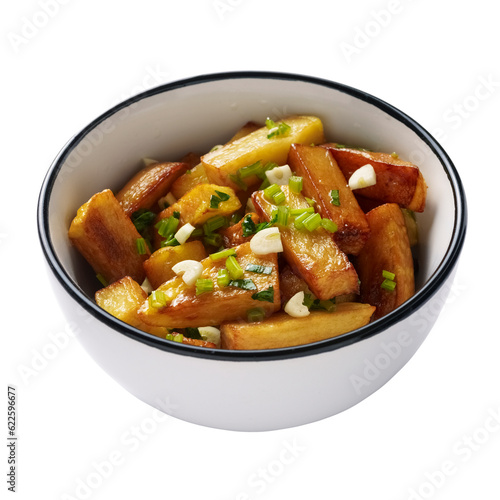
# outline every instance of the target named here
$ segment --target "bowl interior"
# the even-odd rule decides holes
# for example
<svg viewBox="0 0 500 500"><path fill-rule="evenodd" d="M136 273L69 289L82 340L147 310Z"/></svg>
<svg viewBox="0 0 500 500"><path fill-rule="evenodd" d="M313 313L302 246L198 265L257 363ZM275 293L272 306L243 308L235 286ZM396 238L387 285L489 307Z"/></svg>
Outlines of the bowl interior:
<svg viewBox="0 0 500 500"><path fill-rule="evenodd" d="M94 194L106 188L116 191L139 169L142 157L174 162L190 151L202 153L230 138L236 130L249 120L263 122L268 116L276 120L290 114L310 114L320 117L324 125L326 138L331 141L361 146L374 150L398 153L400 157L416 163L421 169L429 187L426 211L418 216L420 240L417 289L421 288L437 270L449 248L456 225L457 213L456 196L442 158L435 153L436 145L419 126L390 106L360 92L335 84L297 77L245 75L201 78L159 87L127 101L104 114L71 140L56 160L49 175L46 205L49 237L56 257L69 278L91 299L96 288L96 280L90 268L69 244L66 232L78 208Z"/></svg>

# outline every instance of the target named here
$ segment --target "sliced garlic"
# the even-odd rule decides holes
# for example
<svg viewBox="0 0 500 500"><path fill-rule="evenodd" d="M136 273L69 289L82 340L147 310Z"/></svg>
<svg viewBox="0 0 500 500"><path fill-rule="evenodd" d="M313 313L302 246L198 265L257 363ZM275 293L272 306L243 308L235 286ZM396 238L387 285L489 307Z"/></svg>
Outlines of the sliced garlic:
<svg viewBox="0 0 500 500"><path fill-rule="evenodd" d="M193 260L185 260L173 265L172 269L177 275L181 275L183 280L187 285L191 285L195 284L196 280L200 277L203 270L203 266L200 262Z"/></svg>
<svg viewBox="0 0 500 500"><path fill-rule="evenodd" d="M308 307L303 304L304 298L304 291L299 291L295 295L291 297L285 306L284 311L288 314L293 317L304 317L310 314Z"/></svg>
<svg viewBox="0 0 500 500"><path fill-rule="evenodd" d="M271 227L262 230L255 234L250 241L250 248L255 255L264 255L270 253L282 252L283 250L279 228L275 227Z"/></svg>
<svg viewBox="0 0 500 500"><path fill-rule="evenodd" d="M149 278L145 278L142 284L141 283L141 287L148 295L152 293L153 289L152 285L151 284L148 279Z"/></svg>
<svg viewBox="0 0 500 500"><path fill-rule="evenodd" d="M175 233L174 238L181 244L185 243L191 235L192 233L195 229L196 228L189 223L186 223Z"/></svg>
<svg viewBox="0 0 500 500"><path fill-rule="evenodd" d="M198 330L202 338L207 341L214 343L219 348L221 343L220 331L218 328L210 326L206 326L204 327L199 327Z"/></svg>
<svg viewBox="0 0 500 500"><path fill-rule="evenodd" d="M372 165L370 164L366 164L355 171L351 176L348 182L349 186L352 190L357 189L368 187L376 184L376 174Z"/></svg>
<svg viewBox="0 0 500 500"><path fill-rule="evenodd" d="M288 185L289 178L293 175L289 165L285 164L286 165L276 167L272 169L265 172L270 184L284 185Z"/></svg>

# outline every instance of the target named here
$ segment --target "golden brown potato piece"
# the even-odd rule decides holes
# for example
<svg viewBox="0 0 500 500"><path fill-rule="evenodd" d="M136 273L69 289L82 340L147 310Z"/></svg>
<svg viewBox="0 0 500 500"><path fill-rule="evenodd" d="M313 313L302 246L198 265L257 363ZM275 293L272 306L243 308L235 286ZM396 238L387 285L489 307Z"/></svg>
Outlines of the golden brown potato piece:
<svg viewBox="0 0 500 500"><path fill-rule="evenodd" d="M209 181L207 176L203 165L200 163L194 167L187 171L176 180L173 184L171 188L171 193L177 200L183 196L197 185L200 184L207 184Z"/></svg>
<svg viewBox="0 0 500 500"><path fill-rule="evenodd" d="M149 258L150 252L146 245L144 256L139 254L137 248L137 239L141 238L130 218L126 215L122 207L111 191L107 189L92 196L90 200L79 208L76 216L71 223L68 234L71 241L92 267L96 273L105 278L107 282L111 283L128 275L141 284L144 279L145 275L143 267L143 261Z"/></svg>
<svg viewBox="0 0 500 500"><path fill-rule="evenodd" d="M417 166L409 162L403 161L391 154L354 149L341 146L335 143L328 143L321 146L329 149L348 181L354 171L367 164L371 164L375 170L377 181L375 185L355 190L357 194L386 203L397 203L402 207L418 212L423 212L425 206L427 186L422 174Z"/></svg>
<svg viewBox="0 0 500 500"><path fill-rule="evenodd" d="M95 298L97 305L122 321L145 332L158 336L163 337L168 333L167 329L159 327L153 327L145 323L138 317L137 312L139 308L147 298L147 293L143 290L139 284L130 277L127 276L99 290L95 294Z"/></svg>
<svg viewBox="0 0 500 500"><path fill-rule="evenodd" d="M142 169L128 181L126 185L117 193L116 197L122 206L126 214L130 216L136 211L143 208L148 209L152 207L159 199L168 193L175 180L186 171L190 166L186 163L180 163L169 162L165 163L156 163L148 166Z"/></svg>
<svg viewBox="0 0 500 500"><path fill-rule="evenodd" d="M338 229L334 234L334 240L342 251L348 254L357 255L361 250L369 235L369 228L367 220L337 163L328 149L306 145L293 144L290 149L288 163L292 171L297 175L303 177L303 193L316 201L316 211L320 213L322 217L330 219L337 224ZM332 197L332 191L336 191L338 195L338 204Z"/></svg>
<svg viewBox="0 0 500 500"><path fill-rule="evenodd" d="M139 317L145 322L153 326L163 326L169 328L177 328L211 326L216 326L225 321L231 321L247 317L248 310L260 308L268 315L280 308L280 299L277 254L257 255L252 252L248 242L235 248L237 261L244 271L242 279L253 281L255 289L247 290L234 286L220 286L217 282L218 271L225 268L225 259L213 261L210 257L202 261L203 269L200 279L211 279L215 285L213 291L196 295L195 285L187 286L181 277L174 278L161 285L158 289L164 293L169 302L164 308L153 308L147 300L139 310ZM272 302L251 298L255 294L269 289L272 286L274 294ZM248 264L255 264L272 268L270 274L250 272L245 270Z"/></svg>
<svg viewBox="0 0 500 500"><path fill-rule="evenodd" d="M223 323L220 328L222 349L251 350L280 348L305 344L316 342L344 334L368 324L376 307L367 304L345 302L337 305L335 312L313 311L306 317L294 318L283 312L279 312L260 322L251 324L240 322Z"/></svg>
<svg viewBox="0 0 500 500"><path fill-rule="evenodd" d="M292 221L285 227L280 227L281 238L283 246L285 258L295 272L305 280L311 290L319 299L326 300L339 295L358 292L358 277L353 266L345 254L340 250L327 231L321 227L311 232L306 229L297 230ZM259 217L263 220L270 221L272 217L272 211L277 207L265 198L263 191L257 191L251 197ZM291 209L306 208L310 206L303 195L291 192L288 186L281 186L282 190L286 197L286 205Z"/></svg>
<svg viewBox="0 0 500 500"><path fill-rule="evenodd" d="M239 169L260 161L264 164L269 162L273 162L283 166L286 162L290 145L294 143L319 143L324 141L323 128L320 118L309 116L296 116L286 118L283 122L290 126L289 134L272 137L268 139L269 129L265 126L239 139L203 156L202 161L209 179L215 184L230 186L237 191L243 188L236 182L231 177L237 175ZM254 185L258 178L253 175L239 181L249 186Z"/></svg>
<svg viewBox="0 0 500 500"><path fill-rule="evenodd" d="M253 235L245 236L243 234L243 223L246 218L250 218L254 224L258 224L260 220L257 214L252 212L247 214L237 223L227 228L221 230L220 233L223 239L223 243L225 248L233 247L237 246L249 241Z"/></svg>
<svg viewBox="0 0 500 500"><path fill-rule="evenodd" d="M160 285L176 276L172 269L175 264L184 260L192 260L201 261L207 257L207 253L204 246L201 241L193 240L177 246L170 246L158 249L143 264L148 279L154 289L158 288Z"/></svg>
<svg viewBox="0 0 500 500"><path fill-rule="evenodd" d="M194 225L201 225L211 218L217 215L227 216L241 208L241 204L238 198L232 189L226 186L219 186L212 184L198 184L175 203L158 214L155 223L156 225L161 219L165 219L173 215L176 211L180 213L180 225L188 223ZM218 208L211 208L210 201L212 196L217 196L217 191L225 194L229 196L228 200L222 201L218 204ZM155 248L158 248L162 239L155 228L155 239L154 237Z"/></svg>
<svg viewBox="0 0 500 500"><path fill-rule="evenodd" d="M384 204L370 211L367 215L371 230L371 235L357 259L357 268L361 284L361 301L369 303L377 307L373 319L377 319L389 313L411 297L415 290L413 261L405 222L400 207L396 204ZM383 271L387 271L394 274L395 289L391 291L384 288L382 284L384 282Z"/></svg>

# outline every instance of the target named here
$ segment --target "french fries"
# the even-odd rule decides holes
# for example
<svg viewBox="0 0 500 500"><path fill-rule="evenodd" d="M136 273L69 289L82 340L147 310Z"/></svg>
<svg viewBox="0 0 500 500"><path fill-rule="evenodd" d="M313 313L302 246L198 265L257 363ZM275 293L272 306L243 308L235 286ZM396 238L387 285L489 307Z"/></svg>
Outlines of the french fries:
<svg viewBox="0 0 500 500"><path fill-rule="evenodd" d="M331 152L348 181L355 170L367 164L372 164L378 180L375 185L359 189L357 194L385 203L397 203L401 206L417 212L423 212L425 206L427 187L422 174L416 165L399 159L396 155L344 147L335 143L330 143L322 145Z"/></svg>
<svg viewBox="0 0 500 500"><path fill-rule="evenodd" d="M335 312L313 311L307 317L293 318L283 312L278 313L258 323L233 322L221 324L221 341L223 349L246 350L272 349L293 346L315 342L338 336L366 325L376 308L368 304L345 302L337 305Z"/></svg>
<svg viewBox="0 0 500 500"><path fill-rule="evenodd" d="M280 228L285 258L295 272L305 280L311 290L319 299L326 300L342 294L357 293L359 289L357 274L352 264L344 253L340 250L327 231L321 227L312 232L296 229L293 223ZM266 199L262 191L257 191L252 195L252 200L259 216L269 222L272 218L275 205ZM286 198L286 205L291 209L306 208L310 206L303 195L294 193L286 186L281 186Z"/></svg>
<svg viewBox="0 0 500 500"><path fill-rule="evenodd" d="M115 196L108 188L96 194L79 209L68 230L69 239L102 280L110 283L95 293L95 302L110 314L144 332L191 346L240 350L274 349L316 342L348 333L386 315L409 299L415 292L414 265L411 247L418 244L417 212L424 210L427 186L418 167L389 154L345 147L325 140L321 120L313 116L290 116L276 123L268 119L263 127L253 122L246 123L224 144L201 157L191 152L179 162L157 162L151 159ZM347 182L354 171L368 163L375 169L376 184L358 189ZM175 198L167 208L160 210L167 192Z"/></svg>
<svg viewBox="0 0 500 500"><path fill-rule="evenodd" d="M393 203L382 205L370 211L367 215L371 231L371 235L362 251L358 257L357 267L361 283L361 301L374 305L377 309L373 316L375 320L389 313L410 298L414 293L415 289L413 260L407 231L403 215L399 206Z"/></svg>
<svg viewBox="0 0 500 500"><path fill-rule="evenodd" d="M97 275L102 276L109 284L128 275L140 283L144 280L145 274L143 267L143 261L149 257L150 251L146 246L143 255L139 254L137 248L137 241L141 236L130 219L125 213L122 207L111 191L107 189L92 196L90 200L78 209L77 215L73 220L69 229L68 236L73 244L91 265Z"/></svg>
<svg viewBox="0 0 500 500"><path fill-rule="evenodd" d="M337 163L328 149L319 147L313 147L306 145L293 144L288 155L288 163L295 174L303 178L303 192L306 196L315 200L317 204L317 211L324 217L330 219L337 224L338 229L334 234L334 240L342 251L348 254L357 255L363 247L369 235L369 228L367 220Z"/></svg>

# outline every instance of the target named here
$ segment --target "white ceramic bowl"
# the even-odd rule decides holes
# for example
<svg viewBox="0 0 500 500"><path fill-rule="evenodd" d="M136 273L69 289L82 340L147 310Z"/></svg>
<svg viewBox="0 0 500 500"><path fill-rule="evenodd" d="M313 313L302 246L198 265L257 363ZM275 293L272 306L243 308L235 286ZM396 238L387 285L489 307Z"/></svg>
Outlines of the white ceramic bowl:
<svg viewBox="0 0 500 500"><path fill-rule="evenodd" d="M377 390L405 365L427 336L446 300L464 239L466 226L466 201L459 177L450 159L438 143L416 122L394 107L366 93L337 83L299 75L255 72L242 72L201 76L160 86L129 99L103 114L70 140L52 164L41 189L38 218L40 240L50 271L56 295L67 318L77 325L78 339L99 365L120 384L140 399L172 416L191 422L223 429L257 431L291 427L329 417L354 405ZM429 186L426 211L418 216L421 240L416 294L399 308L383 318L348 334L309 345L264 351L215 351L174 343L146 334L116 319L98 307L94 303L95 279L89 267L69 244L66 231L78 207L103 188L118 189L137 170L142 157L175 160L192 150L203 152L224 140L248 120L263 121L267 116L277 119L290 114L312 114L322 118L327 138L341 143L358 144L371 149L393 152L419 165Z"/></svg>

